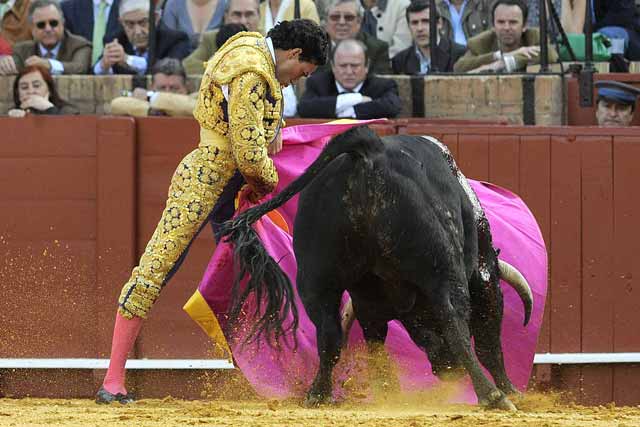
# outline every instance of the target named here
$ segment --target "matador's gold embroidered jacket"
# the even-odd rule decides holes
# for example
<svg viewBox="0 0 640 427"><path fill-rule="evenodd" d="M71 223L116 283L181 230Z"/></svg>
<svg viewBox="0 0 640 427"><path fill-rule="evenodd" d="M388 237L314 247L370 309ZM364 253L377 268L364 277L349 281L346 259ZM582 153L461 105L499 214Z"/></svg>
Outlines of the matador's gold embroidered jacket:
<svg viewBox="0 0 640 427"><path fill-rule="evenodd" d="M275 76L275 64L265 40L261 34L252 32L243 32L235 35L220 49L208 63L201 84L199 96L194 115L203 129L210 130L227 137L230 141L237 167L247 181L258 195L262 196L272 191L278 183L277 171L267 153L267 147L277 134L281 125L282 103L281 87ZM228 95L226 98L223 87L228 87Z"/></svg>
<svg viewBox="0 0 640 427"><path fill-rule="evenodd" d="M145 318L189 245L209 216L225 186L238 168L256 194L261 196L272 191L278 182L277 171L267 153L267 147L279 130L281 119L281 88L275 77L274 60L264 38L259 33L240 33L229 40L207 65L194 114L201 126L199 147L187 155L181 162L172 178L165 209L157 226L129 280L124 284L119 300L119 311L126 319L135 316Z"/></svg>

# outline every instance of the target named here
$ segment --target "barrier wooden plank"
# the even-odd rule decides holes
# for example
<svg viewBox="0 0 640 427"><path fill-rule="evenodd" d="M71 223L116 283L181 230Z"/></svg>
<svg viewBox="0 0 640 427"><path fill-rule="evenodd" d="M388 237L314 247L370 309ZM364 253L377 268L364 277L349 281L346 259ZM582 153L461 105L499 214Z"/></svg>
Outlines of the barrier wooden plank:
<svg viewBox="0 0 640 427"><path fill-rule="evenodd" d="M519 179L520 183L518 193L524 200L536 219L538 223L548 251L550 246L550 222L551 184L550 159L551 155L550 138L548 135L521 137L520 146ZM548 289L542 328L538 341L537 352L549 352L551 343L550 307L553 296L553 288L548 285ZM539 375L550 375L549 371Z"/></svg>
<svg viewBox="0 0 640 427"><path fill-rule="evenodd" d="M582 352L613 352L613 304L615 293L612 288L613 234L614 209L613 202L613 172L612 139L608 137L581 137L576 143L580 145L582 166L581 179L582 231L582 315L589 320L582 323Z"/></svg>
<svg viewBox="0 0 640 427"><path fill-rule="evenodd" d="M454 158L455 159L457 159L459 151L458 136L459 135L451 134L442 135L442 136L440 140L447 146Z"/></svg>
<svg viewBox="0 0 640 427"><path fill-rule="evenodd" d="M95 193L95 118L63 118L29 117L23 120L1 119L3 132L0 147L0 186L3 196L0 212L0 257L4 264L0 271L1 293L0 308L0 357L39 357L55 354L65 357L91 357L91 335L84 326L92 324L92 287L87 285L95 282L95 240L96 236Z"/></svg>
<svg viewBox="0 0 640 427"><path fill-rule="evenodd" d="M0 117L0 129L2 129L0 152L1 158L38 157L92 157L96 156L95 135L96 117L46 116L31 115L22 119L16 119L4 117Z"/></svg>
<svg viewBox="0 0 640 427"><path fill-rule="evenodd" d="M2 221L0 221L0 232L4 239L31 240L40 240L47 239L51 241L63 239L78 240L92 240L96 238L95 226L96 204L94 200L24 200L14 201L6 200L0 201L0 211L2 211Z"/></svg>
<svg viewBox="0 0 640 427"><path fill-rule="evenodd" d="M614 192L613 197L615 201L614 230L614 243L611 249L615 256L614 261L612 288L615 294L614 323L614 350L619 352L630 351L637 351L640 346L640 338L638 316L640 312L640 240L638 236L638 225L640 221L640 202L636 196L640 179L640 171L638 160L640 156L640 145L637 138L619 137L615 135L614 140L613 160L614 164Z"/></svg>
<svg viewBox="0 0 640 427"><path fill-rule="evenodd" d="M556 353L569 352L579 352L581 348L581 299L580 295L581 267L580 155L574 142L565 137L551 137L551 218L550 265L553 297L551 301L550 314L552 328L551 343L551 351Z"/></svg>
<svg viewBox="0 0 640 427"><path fill-rule="evenodd" d="M516 134L512 135L500 135L492 136L489 141L489 169L488 178L489 182L502 186L516 193L519 193L520 148L520 137Z"/></svg>
<svg viewBox="0 0 640 427"><path fill-rule="evenodd" d="M582 324L582 352L613 352L613 305L614 293L611 289L612 276L613 217L614 213L613 198L613 171L612 138L603 137L580 137L576 143L580 145L582 169L581 175L582 229L582 315L585 320ZM588 404L605 401L611 401L613 397L613 366L584 366L582 373L583 377L582 402Z"/></svg>
<svg viewBox="0 0 640 427"><path fill-rule="evenodd" d="M135 215L136 211L136 156L135 123L131 118L100 118L96 127L97 149L97 210L96 214L97 234L97 243L96 273L94 304L94 322L93 329L95 336L92 347L94 353L92 357L104 358L110 356L111 340L117 305L117 300L123 285L128 278L135 261L136 225ZM98 384L102 379L103 373L95 373ZM136 357L135 351L130 357Z"/></svg>
<svg viewBox="0 0 640 427"><path fill-rule="evenodd" d="M489 178L489 156L488 135L466 134L460 134L458 137L458 151L457 162L459 167L468 178L487 181Z"/></svg>
<svg viewBox="0 0 640 427"><path fill-rule="evenodd" d="M82 200L95 198L95 157L41 157L37 152L32 158L0 158L0 185L3 189L3 200L18 200L23 199L32 200L50 200L57 199ZM52 141L53 144L60 141Z"/></svg>

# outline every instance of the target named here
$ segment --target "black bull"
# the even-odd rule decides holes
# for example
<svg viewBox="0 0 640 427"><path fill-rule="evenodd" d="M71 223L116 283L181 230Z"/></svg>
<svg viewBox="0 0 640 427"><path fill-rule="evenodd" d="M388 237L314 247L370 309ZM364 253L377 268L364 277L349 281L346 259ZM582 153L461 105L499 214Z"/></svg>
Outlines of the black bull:
<svg viewBox="0 0 640 427"><path fill-rule="evenodd" d="M335 137L306 172L270 201L250 209L226 224L222 232L235 246L235 258L241 269L234 286L231 320L237 317L248 295L255 291L263 306L257 308L253 337L263 334L276 339L286 332L283 324L287 310L292 310L297 323L291 283L261 244L251 225L267 212L281 205L302 189L295 221L293 243L298 266L297 288L306 311L316 328L320 363L317 375L307 395L307 403L315 404L331 399L332 371L339 357L343 337L339 309L342 294L346 289L351 295L355 312L369 344L384 342L388 320L400 320L415 343L427 353L435 374L441 376L462 366L469 374L481 405L506 409L516 409L506 395L517 392L505 372L500 335L503 306L499 277L518 273L498 261L487 223L483 232L468 195L452 171L441 147L418 136L392 136L381 139L367 127L357 127ZM529 318L533 301L525 280L514 286L525 304L525 325ZM482 373L478 359L494 377L495 385ZM247 273L251 276L246 285L240 286L240 280ZM470 343L474 337L475 355Z"/></svg>

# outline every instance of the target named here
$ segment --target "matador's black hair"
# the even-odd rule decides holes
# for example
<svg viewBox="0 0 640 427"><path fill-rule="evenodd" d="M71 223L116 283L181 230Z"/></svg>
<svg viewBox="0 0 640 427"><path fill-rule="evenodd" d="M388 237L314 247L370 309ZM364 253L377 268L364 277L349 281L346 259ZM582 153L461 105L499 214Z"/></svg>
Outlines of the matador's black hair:
<svg viewBox="0 0 640 427"><path fill-rule="evenodd" d="M272 41L275 49L287 50L298 48L303 49L298 59L320 66L326 64L330 47L329 37L325 30L313 21L306 19L300 19L289 21L282 21L270 30L267 35Z"/></svg>

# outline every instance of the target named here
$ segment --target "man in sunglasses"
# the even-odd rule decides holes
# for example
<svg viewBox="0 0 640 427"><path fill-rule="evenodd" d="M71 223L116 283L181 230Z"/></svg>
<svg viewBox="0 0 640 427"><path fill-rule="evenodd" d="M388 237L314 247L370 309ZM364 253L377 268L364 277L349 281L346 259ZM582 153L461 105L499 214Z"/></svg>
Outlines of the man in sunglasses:
<svg viewBox="0 0 640 427"><path fill-rule="evenodd" d="M358 0L332 0L327 10L327 15L324 20L325 28L331 40L333 47L339 41L347 39L356 39L362 42L366 47L370 65L369 72L380 74L390 74L391 72L389 57L389 48L388 44L367 33L362 30L362 22L364 13L364 9ZM327 64L323 69L328 70L331 68Z"/></svg>
<svg viewBox="0 0 640 427"><path fill-rule="evenodd" d="M121 0L119 7L119 19L123 29L116 38L110 41L105 40L103 54L92 69L96 75L115 74L145 74L149 65L149 0ZM155 48L155 60L159 60L167 57L181 60L188 55L190 48L190 41L188 35L184 32L172 30L164 26L158 24L159 13L156 17Z"/></svg>
<svg viewBox="0 0 640 427"><path fill-rule="evenodd" d="M0 57L0 75L8 75L17 74L24 66L39 65L49 70L53 75L66 74L85 74L89 71L91 56L91 44L88 40L65 31L63 14L59 4L56 0L36 0L31 2L29 10L29 21L31 28L33 40L17 43L13 49L13 55Z"/></svg>

